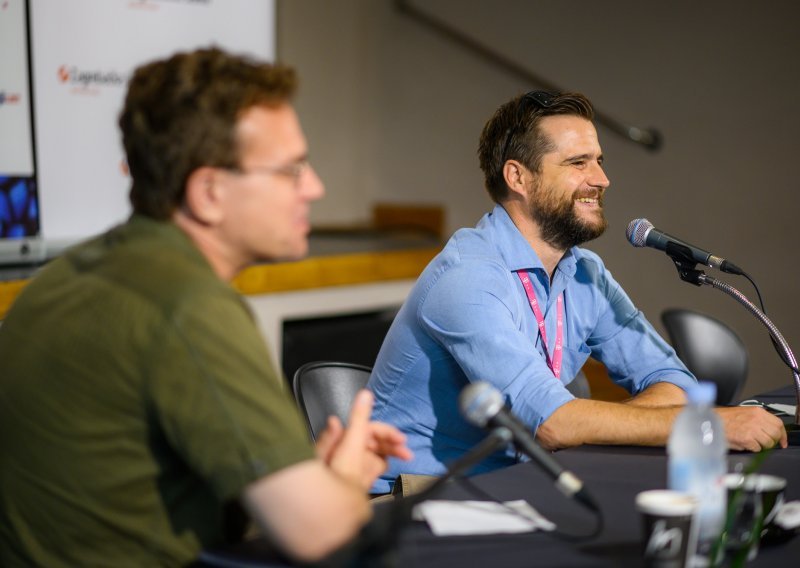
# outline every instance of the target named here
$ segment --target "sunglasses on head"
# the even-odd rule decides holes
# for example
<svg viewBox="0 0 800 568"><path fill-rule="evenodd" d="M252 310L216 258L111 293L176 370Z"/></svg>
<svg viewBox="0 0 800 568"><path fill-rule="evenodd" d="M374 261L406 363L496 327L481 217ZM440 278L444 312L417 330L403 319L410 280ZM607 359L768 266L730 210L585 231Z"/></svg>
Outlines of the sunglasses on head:
<svg viewBox="0 0 800 568"><path fill-rule="evenodd" d="M539 90L526 93L522 98L517 108L517 115L513 126L508 129L503 148L502 156L503 164L507 158L507 154L510 143L523 121L526 113L529 108L547 109L553 105L554 99L559 95L546 91Z"/></svg>

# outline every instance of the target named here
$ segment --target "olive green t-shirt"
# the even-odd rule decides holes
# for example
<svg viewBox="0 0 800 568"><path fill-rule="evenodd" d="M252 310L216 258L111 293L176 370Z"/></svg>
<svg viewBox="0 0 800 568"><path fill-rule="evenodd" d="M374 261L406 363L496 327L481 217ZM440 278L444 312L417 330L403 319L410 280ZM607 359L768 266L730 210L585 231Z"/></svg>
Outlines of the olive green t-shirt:
<svg viewBox="0 0 800 568"><path fill-rule="evenodd" d="M264 342L242 298L217 276L188 238L173 224L135 216L126 223L74 249L47 265L20 295L0 328L0 565L85 566L135 566L180 565L193 561L201 548L224 543L223 505L239 496L247 483L315 455L294 403L272 365Z"/></svg>

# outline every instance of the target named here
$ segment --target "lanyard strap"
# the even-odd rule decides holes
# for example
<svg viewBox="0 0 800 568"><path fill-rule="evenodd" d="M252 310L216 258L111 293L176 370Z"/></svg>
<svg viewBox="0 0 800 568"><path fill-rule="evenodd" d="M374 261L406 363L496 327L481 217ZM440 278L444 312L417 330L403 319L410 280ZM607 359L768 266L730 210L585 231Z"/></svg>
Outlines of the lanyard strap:
<svg viewBox="0 0 800 568"><path fill-rule="evenodd" d="M539 333L541 337L547 364L553 373L556 379L560 378L561 367L563 351L562 352L563 338L563 309L564 297L563 292L557 297L557 315L556 338L553 357L550 357L547 341L545 321L527 271L520 269L517 273L520 279L537 322Z"/></svg>

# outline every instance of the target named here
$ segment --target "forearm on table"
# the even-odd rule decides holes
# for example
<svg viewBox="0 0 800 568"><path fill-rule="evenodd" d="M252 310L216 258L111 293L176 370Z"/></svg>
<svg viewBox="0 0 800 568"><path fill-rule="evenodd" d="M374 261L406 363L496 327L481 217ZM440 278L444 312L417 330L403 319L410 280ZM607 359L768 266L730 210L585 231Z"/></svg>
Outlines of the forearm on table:
<svg viewBox="0 0 800 568"><path fill-rule="evenodd" d="M636 406L656 408L657 407L682 406L686 403L686 394L683 389L669 382L659 382L653 384L638 394L624 401L625 404Z"/></svg>
<svg viewBox="0 0 800 568"><path fill-rule="evenodd" d="M682 408L678 405L658 407L582 399L575 399L561 406L546 420L537 429L537 438L547 449L555 449L585 444L665 446L670 433L673 421Z"/></svg>

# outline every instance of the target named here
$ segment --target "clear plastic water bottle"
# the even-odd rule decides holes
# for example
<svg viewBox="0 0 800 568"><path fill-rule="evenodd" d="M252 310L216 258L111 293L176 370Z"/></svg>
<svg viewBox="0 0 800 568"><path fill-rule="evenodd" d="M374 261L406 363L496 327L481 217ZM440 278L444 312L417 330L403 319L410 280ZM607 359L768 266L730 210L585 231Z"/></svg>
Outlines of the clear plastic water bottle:
<svg viewBox="0 0 800 568"><path fill-rule="evenodd" d="M716 393L716 384L701 381L687 391L688 403L675 420L668 444L668 484L670 489L691 493L698 500L697 525L697 556L708 558L714 544L721 533L725 519L727 496L723 478L727 471L727 443L721 419L713 410Z"/></svg>

